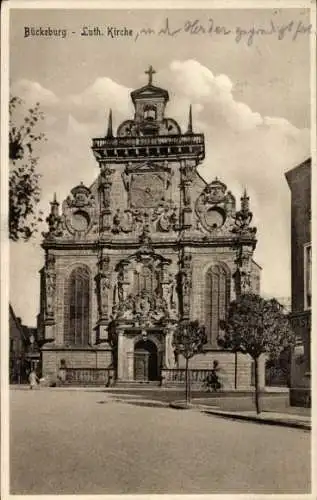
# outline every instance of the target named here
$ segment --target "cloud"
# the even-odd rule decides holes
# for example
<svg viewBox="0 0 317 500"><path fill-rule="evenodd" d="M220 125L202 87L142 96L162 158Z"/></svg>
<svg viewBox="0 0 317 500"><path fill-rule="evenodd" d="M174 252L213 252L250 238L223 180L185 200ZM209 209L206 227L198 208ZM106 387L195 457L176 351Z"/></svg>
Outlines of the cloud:
<svg viewBox="0 0 317 500"><path fill-rule="evenodd" d="M234 130L250 129L262 123L262 119L259 113L253 112L245 103L239 102L234 100L233 93L234 86L230 79L227 75L221 74L215 76L211 70L194 60L188 60L186 61L175 61L170 64L169 73L167 79L175 95L179 95L186 98L195 104L199 104L203 105L201 112L201 119L206 119L210 125L215 124L219 128L230 128Z"/></svg>
<svg viewBox="0 0 317 500"><path fill-rule="evenodd" d="M290 278L290 195L284 173L307 158L310 153L310 138L308 130L298 128L282 117L263 116L245 103L236 100L234 96L234 84L226 74L216 75L208 68L193 60L173 62L158 75L156 84L169 90L170 98L166 115L178 120L184 132L187 126L189 104L192 104L194 132L204 132L206 143L206 158L198 170L208 182L218 175L239 199L245 186L249 193L259 240L256 258L263 267L262 290L273 296L289 296ZM91 138L104 135L107 127L107 110L113 108L114 131L123 119L133 118L133 107L130 100L131 89L121 85L106 76L98 79L80 93L60 98L51 91L42 87L39 83L22 80L12 87L21 91L24 98L29 99L31 104L36 96L40 96L47 106L47 142L39 166L42 177L42 202L47 208L55 190L61 202L71 188L82 180L86 184L91 184L98 173L98 166L91 150ZM16 272L26 264L16 249L17 258L12 253L12 264ZM16 301L22 300L19 293L14 290L17 286L14 279L11 287ZM42 259L42 249L33 246L32 257L34 263L34 252ZM37 314L33 306L33 317Z"/></svg>
<svg viewBox="0 0 317 500"><path fill-rule="evenodd" d="M52 91L45 88L39 83L25 79L21 79L13 84L11 88L11 93L18 96L24 100L31 106L38 102L45 107L49 107L54 106L59 103L59 99Z"/></svg>
<svg viewBox="0 0 317 500"><path fill-rule="evenodd" d="M98 78L98 79L81 93L70 95L66 98L65 103L70 112L79 119L85 120L94 119L107 119L110 108L114 111L115 119L119 117L122 120L133 112L133 108L129 95L132 90L119 84L107 77Z"/></svg>

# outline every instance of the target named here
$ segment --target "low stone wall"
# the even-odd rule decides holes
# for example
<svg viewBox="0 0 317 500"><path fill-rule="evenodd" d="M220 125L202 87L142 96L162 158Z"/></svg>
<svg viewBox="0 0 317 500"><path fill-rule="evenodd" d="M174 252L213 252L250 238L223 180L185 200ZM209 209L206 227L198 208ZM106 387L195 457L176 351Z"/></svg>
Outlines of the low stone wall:
<svg viewBox="0 0 317 500"><path fill-rule="evenodd" d="M189 369L194 372L198 371L205 374L205 378L212 368L214 360L217 360L219 369L218 374L219 381L224 389L249 389L254 386L254 369L253 362L250 356L239 353L236 355L227 351L213 350L215 351L208 351L203 354L199 354L195 356L190 360ZM259 360L259 381L260 387L265 387L265 356L261 356ZM184 371L185 365L185 360L180 355L179 359L178 368Z"/></svg>
<svg viewBox="0 0 317 500"><path fill-rule="evenodd" d="M43 377L56 377L63 361L67 369L106 369L111 366L112 360L111 351L108 349L69 349L65 348L55 349L48 349L46 348L42 350L42 369Z"/></svg>

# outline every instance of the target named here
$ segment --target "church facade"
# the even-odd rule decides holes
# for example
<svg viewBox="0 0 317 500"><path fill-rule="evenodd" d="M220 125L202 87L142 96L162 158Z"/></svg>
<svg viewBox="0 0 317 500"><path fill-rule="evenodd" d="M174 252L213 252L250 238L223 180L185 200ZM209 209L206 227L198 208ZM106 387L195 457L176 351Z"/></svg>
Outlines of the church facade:
<svg viewBox="0 0 317 500"><path fill-rule="evenodd" d="M196 319L205 326L208 339L204 353L192 358L191 369L204 371L211 368L213 360L217 359L224 375L223 382L226 387L250 387L252 380L251 359L220 350L216 339L221 332L219 321L224 318L230 301L246 290L260 293L260 268L252 258L256 244L256 229L250 226L252 217L246 192L242 196L238 207L235 197L217 177L208 185L196 170L205 158L205 135L194 131L191 108L189 113L187 130L183 131L175 120L167 115L169 96L167 91L153 84L153 69L149 67L147 84L131 93L135 114L113 131L111 110L106 137L92 139L92 150L100 169L100 174L90 187L78 183L60 207L55 197L48 218L48 231L44 236L45 265L41 271L41 287L39 331L42 342L42 368L44 376L56 374L61 366L78 370L93 369L112 369L116 380L125 382L158 380L173 381L182 370L182 360L174 355L173 336L177 323L183 319Z"/></svg>

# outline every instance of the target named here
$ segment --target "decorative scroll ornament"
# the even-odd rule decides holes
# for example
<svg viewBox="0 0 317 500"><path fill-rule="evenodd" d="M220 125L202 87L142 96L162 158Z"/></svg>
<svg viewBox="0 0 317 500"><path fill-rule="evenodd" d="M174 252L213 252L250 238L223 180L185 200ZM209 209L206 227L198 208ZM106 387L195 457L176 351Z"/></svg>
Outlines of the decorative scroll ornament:
<svg viewBox="0 0 317 500"><path fill-rule="evenodd" d="M216 178L216 179L206 186L198 198L195 205L196 214L203 229L216 234L224 234L231 231L234 225L235 207L235 198L229 190L227 193L227 186Z"/></svg>
<svg viewBox="0 0 317 500"><path fill-rule="evenodd" d="M95 278L98 304L99 320L107 320L108 318L109 291L111 287L111 281L110 260L109 256L101 254L99 258L98 265L98 273Z"/></svg>
<svg viewBox="0 0 317 500"><path fill-rule="evenodd" d="M63 212L65 224L68 232L78 238L84 237L91 229L95 222L95 200L89 188L85 186L82 183L71 190L71 195L63 202Z"/></svg>
<svg viewBox="0 0 317 500"><path fill-rule="evenodd" d="M45 270L44 268L45 284L46 293L45 298L45 305L46 319L50 320L54 320L54 306L56 286L55 258L55 256L51 254L47 254L46 261Z"/></svg>

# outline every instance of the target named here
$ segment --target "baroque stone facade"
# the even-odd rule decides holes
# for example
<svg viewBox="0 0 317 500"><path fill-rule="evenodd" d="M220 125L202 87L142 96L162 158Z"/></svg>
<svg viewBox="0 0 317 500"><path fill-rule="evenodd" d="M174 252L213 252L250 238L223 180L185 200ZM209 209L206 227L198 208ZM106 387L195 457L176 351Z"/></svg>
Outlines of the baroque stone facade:
<svg viewBox="0 0 317 500"><path fill-rule="evenodd" d="M39 322L43 344L43 374L58 370L61 360L72 368L113 368L117 379L124 381L160 379L162 371L181 369L183 360L176 359L172 346L173 332L179 319L197 319L206 326L208 341L205 354L192 359L192 368L209 369L216 357L227 374L226 385L233 386L232 369L235 356L218 349L219 320L225 317L229 302L242 292L249 290L260 292L260 267L252 260L256 242L256 229L251 226L252 216L248 194L244 191L238 207L235 197L217 177L208 185L196 170L205 157L205 135L193 132L192 113L190 108L187 131L182 132L177 122L165 114L169 97L168 92L152 84L153 69L149 68L149 83L131 93L135 111L134 117L123 122L114 134L110 112L106 137L92 139L92 150L101 170L98 179L89 187L80 184L74 187L60 209L55 197L48 218L48 232L44 234L43 248L46 255L46 263L41 275L41 307ZM249 386L251 382L250 360L244 357L240 361L241 386Z"/></svg>

